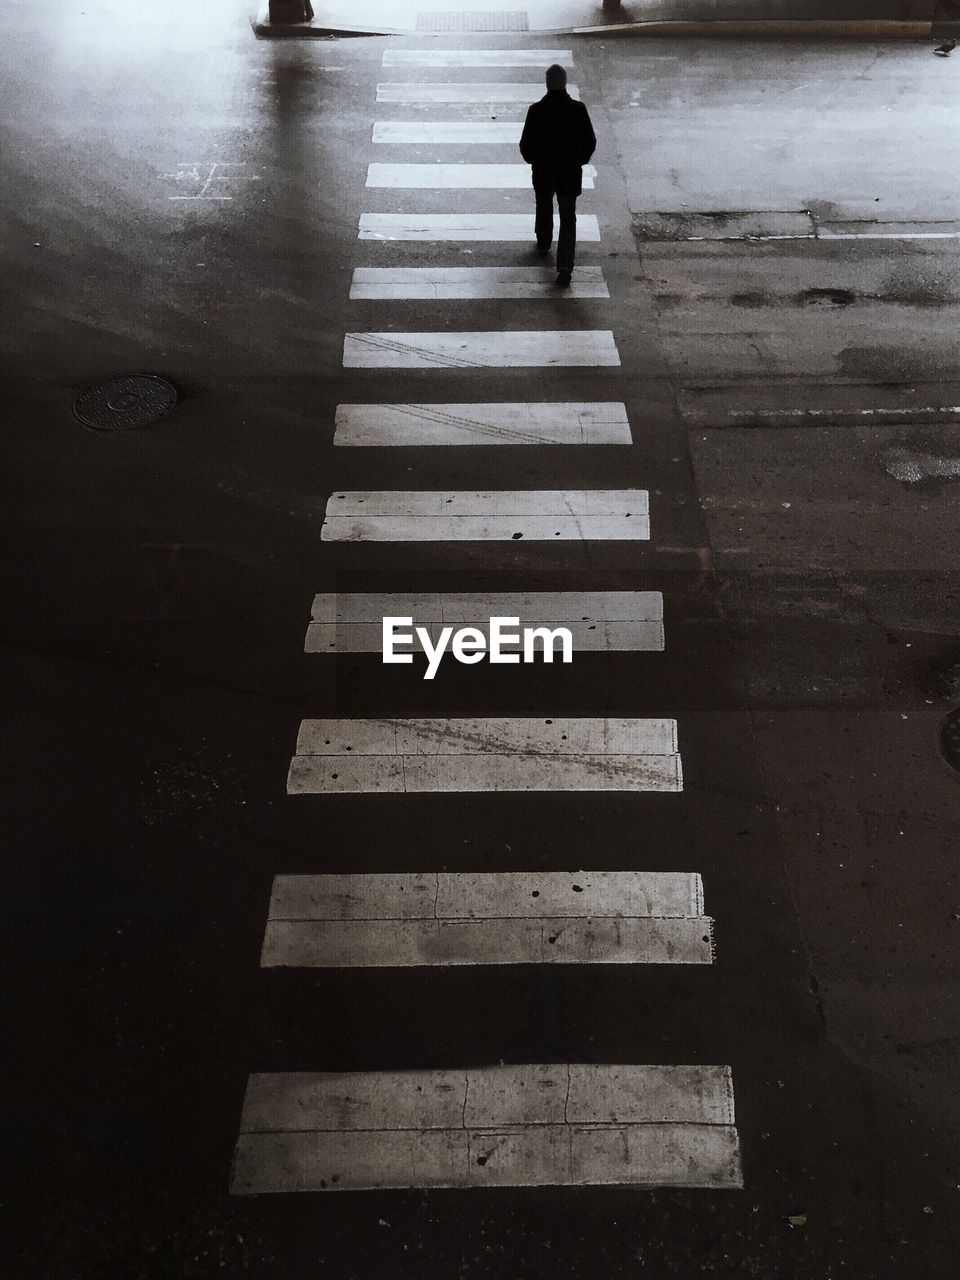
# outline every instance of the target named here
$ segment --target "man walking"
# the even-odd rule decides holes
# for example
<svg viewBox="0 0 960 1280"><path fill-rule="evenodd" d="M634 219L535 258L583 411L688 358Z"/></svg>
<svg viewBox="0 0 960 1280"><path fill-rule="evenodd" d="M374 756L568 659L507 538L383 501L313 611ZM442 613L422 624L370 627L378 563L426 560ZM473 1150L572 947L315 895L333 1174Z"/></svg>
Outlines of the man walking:
<svg viewBox="0 0 960 1280"><path fill-rule="evenodd" d="M557 248L557 285L569 286L574 265L576 238L576 200L582 190L582 166L589 161L596 147L596 139L587 109L580 101L572 99L567 92L567 76L564 67L553 65L546 72L547 94L528 109L520 143L520 151L525 161L531 165L536 202L535 234L538 254L545 256L549 251L553 237L553 201L556 194L560 220Z"/></svg>

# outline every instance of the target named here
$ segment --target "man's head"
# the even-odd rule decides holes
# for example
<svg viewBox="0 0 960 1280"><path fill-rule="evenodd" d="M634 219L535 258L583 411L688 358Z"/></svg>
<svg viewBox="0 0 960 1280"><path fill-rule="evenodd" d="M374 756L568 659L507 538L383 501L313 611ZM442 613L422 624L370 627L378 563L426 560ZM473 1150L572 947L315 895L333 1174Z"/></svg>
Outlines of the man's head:
<svg viewBox="0 0 960 1280"><path fill-rule="evenodd" d="M545 78L548 91L565 90L567 83L567 72L562 66L555 64L547 68Z"/></svg>

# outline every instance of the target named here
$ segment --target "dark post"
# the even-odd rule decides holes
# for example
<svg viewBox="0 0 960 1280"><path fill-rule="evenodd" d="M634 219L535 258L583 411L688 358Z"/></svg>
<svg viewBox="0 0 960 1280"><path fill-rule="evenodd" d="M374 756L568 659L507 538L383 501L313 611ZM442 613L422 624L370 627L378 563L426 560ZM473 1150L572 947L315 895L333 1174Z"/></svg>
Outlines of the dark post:
<svg viewBox="0 0 960 1280"><path fill-rule="evenodd" d="M274 24L284 24L309 22L313 19L314 13L310 0L269 0L269 23Z"/></svg>

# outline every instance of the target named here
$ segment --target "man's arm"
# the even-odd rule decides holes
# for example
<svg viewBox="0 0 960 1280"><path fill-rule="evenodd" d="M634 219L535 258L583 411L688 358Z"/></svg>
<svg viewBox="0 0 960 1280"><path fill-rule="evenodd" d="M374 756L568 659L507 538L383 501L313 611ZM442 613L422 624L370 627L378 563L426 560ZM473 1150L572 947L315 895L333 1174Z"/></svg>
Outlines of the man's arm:
<svg viewBox="0 0 960 1280"><path fill-rule="evenodd" d="M583 150L581 164L587 164L596 149L597 141L588 110L585 105L581 103L582 109L583 137Z"/></svg>
<svg viewBox="0 0 960 1280"><path fill-rule="evenodd" d="M519 145L520 152L524 160L529 164L534 163L535 153L535 137L534 104L532 104L527 111Z"/></svg>

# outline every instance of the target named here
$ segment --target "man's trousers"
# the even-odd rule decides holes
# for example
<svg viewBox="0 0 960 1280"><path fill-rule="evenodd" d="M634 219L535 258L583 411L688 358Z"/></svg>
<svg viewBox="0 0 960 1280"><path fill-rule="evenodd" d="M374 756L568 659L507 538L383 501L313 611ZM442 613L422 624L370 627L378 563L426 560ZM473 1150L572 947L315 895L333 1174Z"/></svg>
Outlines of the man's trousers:
<svg viewBox="0 0 960 1280"><path fill-rule="evenodd" d="M558 272L573 272L576 244L576 196L558 194L553 183L535 185L536 207L535 236L538 247L544 249L549 247L553 239L554 216L553 203L555 193L559 210L560 224L556 258L556 264Z"/></svg>

